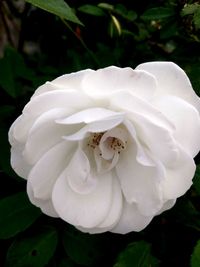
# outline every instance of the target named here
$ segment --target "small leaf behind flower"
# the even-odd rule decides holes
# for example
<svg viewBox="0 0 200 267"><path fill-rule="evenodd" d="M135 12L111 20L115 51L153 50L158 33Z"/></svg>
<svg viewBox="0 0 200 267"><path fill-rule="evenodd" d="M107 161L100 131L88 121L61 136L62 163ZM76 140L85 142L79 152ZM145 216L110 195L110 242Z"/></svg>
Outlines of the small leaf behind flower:
<svg viewBox="0 0 200 267"><path fill-rule="evenodd" d="M193 267L199 267L200 265L200 240L199 240L194 248L193 252L191 256L190 266Z"/></svg>
<svg viewBox="0 0 200 267"><path fill-rule="evenodd" d="M0 215L1 213L0 222L0 238L3 239L9 238L26 229L32 224L34 223L36 219L40 216L41 213L39 209L32 205L29 201L26 193L25 192L21 192L14 195L5 198L0 200Z"/></svg>
<svg viewBox="0 0 200 267"><path fill-rule="evenodd" d="M159 263L159 262L156 258L151 255L151 245L144 241L140 241L138 242L134 242L129 244L127 248L119 254L116 264L115 263L114 267L151 267L157 267Z"/></svg>
<svg viewBox="0 0 200 267"><path fill-rule="evenodd" d="M58 16L62 18L78 24L82 25L82 24L78 18L76 16L67 3L63 0L27 0L25 1L48 12Z"/></svg>
<svg viewBox="0 0 200 267"><path fill-rule="evenodd" d="M51 227L43 227L36 233L28 237L21 237L15 240L11 246L8 251L7 258L7 260L8 266L13 267L20 267L24 266L37 267L41 267L46 266L46 265L54 254L57 244L57 234L55 229Z"/></svg>

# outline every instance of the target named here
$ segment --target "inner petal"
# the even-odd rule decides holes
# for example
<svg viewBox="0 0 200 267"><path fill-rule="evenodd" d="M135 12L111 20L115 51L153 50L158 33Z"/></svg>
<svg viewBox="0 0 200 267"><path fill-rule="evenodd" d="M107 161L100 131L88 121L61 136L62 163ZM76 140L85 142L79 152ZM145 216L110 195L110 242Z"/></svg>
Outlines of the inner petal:
<svg viewBox="0 0 200 267"><path fill-rule="evenodd" d="M115 153L116 153L120 154L122 150L124 150L126 146L128 138L128 136L127 131L120 127L116 127L116 128L110 130L103 134L101 138L99 143L99 147L101 152L101 156L105 159L108 160L112 159Z"/></svg>

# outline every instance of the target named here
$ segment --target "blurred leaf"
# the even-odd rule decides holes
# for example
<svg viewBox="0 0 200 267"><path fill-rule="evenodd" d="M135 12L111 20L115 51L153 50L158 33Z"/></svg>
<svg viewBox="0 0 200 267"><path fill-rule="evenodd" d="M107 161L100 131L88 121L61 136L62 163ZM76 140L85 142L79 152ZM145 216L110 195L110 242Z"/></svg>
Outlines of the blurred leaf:
<svg viewBox="0 0 200 267"><path fill-rule="evenodd" d="M196 29L200 29L200 4L199 7L194 13L194 17L193 18L194 24L196 28Z"/></svg>
<svg viewBox="0 0 200 267"><path fill-rule="evenodd" d="M76 16L67 3L63 0L27 0L25 1L46 11L58 16L62 18L78 24L83 25L80 21Z"/></svg>
<svg viewBox="0 0 200 267"><path fill-rule="evenodd" d="M196 3L192 4L189 4L185 5L181 12L181 14L182 16L194 14L194 13L200 6L200 5L199 5Z"/></svg>
<svg viewBox="0 0 200 267"><path fill-rule="evenodd" d="M96 6L87 4L82 6L81 6L77 9L80 11L87 14L97 16L104 16L106 15L104 11L100 8Z"/></svg>
<svg viewBox="0 0 200 267"><path fill-rule="evenodd" d="M163 7L154 7L156 8L152 8L145 11L141 17L144 20L160 20L165 19L171 17L175 15L175 12L173 8Z"/></svg>
<svg viewBox="0 0 200 267"><path fill-rule="evenodd" d="M7 255L7 260L8 266L13 267L41 267L46 266L46 265L54 254L57 244L57 233L55 229L53 228L47 227L43 227L43 228L39 230L39 232L29 237L22 237L15 240L9 249Z"/></svg>
<svg viewBox="0 0 200 267"><path fill-rule="evenodd" d="M15 108L14 106L8 105L4 105L0 106L0 118L3 118L1 119L8 117L14 112Z"/></svg>
<svg viewBox="0 0 200 267"><path fill-rule="evenodd" d="M97 5L101 8L105 9L109 11L112 11L114 8L114 6L108 3L100 3Z"/></svg>
<svg viewBox="0 0 200 267"><path fill-rule="evenodd" d="M190 266L193 267L199 267L200 265L200 240L199 240L196 245L191 256Z"/></svg>
<svg viewBox="0 0 200 267"><path fill-rule="evenodd" d="M28 199L27 195L25 192L21 192L14 195L5 198L0 200L0 215L1 213L0 222L0 238L4 239L9 238L26 229L32 224L34 223L36 219L40 216L41 213L39 209L32 205Z"/></svg>
<svg viewBox="0 0 200 267"><path fill-rule="evenodd" d="M75 263L87 266L91 265L98 261L102 256L101 249L101 239L99 235L92 235L80 232L72 227L68 227L70 228L65 231L63 238L63 243L65 250L67 254Z"/></svg>
<svg viewBox="0 0 200 267"><path fill-rule="evenodd" d="M12 97L16 97L14 76L13 69L13 64L11 64L11 61L9 57L8 58L6 52L4 58L0 60L0 86Z"/></svg>
<svg viewBox="0 0 200 267"><path fill-rule="evenodd" d="M80 267L80 265L78 265L75 263L69 258L65 258L63 259L62 259L58 266L59 267Z"/></svg>
<svg viewBox="0 0 200 267"><path fill-rule="evenodd" d="M200 166L197 166L194 178L193 179L193 185L195 189L199 196L200 194Z"/></svg>
<svg viewBox="0 0 200 267"><path fill-rule="evenodd" d="M132 10L128 10L125 6L121 4L117 4L114 8L113 12L117 14L118 15L119 15L125 19L130 20L128 21L133 21L137 18L137 14L136 12Z"/></svg>
<svg viewBox="0 0 200 267"><path fill-rule="evenodd" d="M0 61L0 85L10 96L14 98L20 95L22 92L21 87L19 91L17 89L17 79L22 78L25 80L31 80L32 82L33 76L33 72L28 68L27 67L22 56L14 49L8 46L5 50L4 56Z"/></svg>
<svg viewBox="0 0 200 267"><path fill-rule="evenodd" d="M115 263L114 267L151 267L149 266L154 267L158 266L159 261L151 255L151 245L144 241L140 241L138 242L134 242L128 245L128 247L123 251L119 254L116 264Z"/></svg>
<svg viewBox="0 0 200 267"><path fill-rule="evenodd" d="M178 199L176 204L172 210L168 211L168 213L171 217L172 215L172 220L173 222L177 221L180 224L185 225L194 229L200 231L200 217L199 213L194 206L191 201L185 198L181 198L183 199Z"/></svg>

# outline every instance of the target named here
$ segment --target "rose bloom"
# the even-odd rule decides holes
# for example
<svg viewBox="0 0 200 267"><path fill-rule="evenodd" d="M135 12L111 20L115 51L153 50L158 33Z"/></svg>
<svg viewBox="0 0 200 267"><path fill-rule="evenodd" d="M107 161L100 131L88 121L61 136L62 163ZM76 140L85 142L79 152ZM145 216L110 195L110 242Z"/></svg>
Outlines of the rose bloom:
<svg viewBox="0 0 200 267"><path fill-rule="evenodd" d="M153 217L170 208L175 204L177 198L182 195L190 188L195 171L195 166L193 158L200 150L200 100L193 90L190 82L184 71L174 63L168 62L150 62L139 65L135 70L128 68L120 68L113 66L95 71L89 69L70 74L64 75L39 87L23 110L22 114L12 125L9 132L9 138L11 146L11 164L16 173L27 180L27 192L31 202L40 208L46 214L53 217L59 217L84 232L97 233L108 231L122 234L143 229L149 224Z"/></svg>

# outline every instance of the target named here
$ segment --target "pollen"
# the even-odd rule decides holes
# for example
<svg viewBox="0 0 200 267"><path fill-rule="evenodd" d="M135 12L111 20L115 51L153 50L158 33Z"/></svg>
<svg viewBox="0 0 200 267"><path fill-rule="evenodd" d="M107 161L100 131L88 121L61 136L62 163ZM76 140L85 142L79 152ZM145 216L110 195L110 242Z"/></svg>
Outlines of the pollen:
<svg viewBox="0 0 200 267"><path fill-rule="evenodd" d="M104 132L99 132L101 133L96 133L92 134L92 136L90 138L89 142L87 143L87 147L88 146L94 149L98 146L99 146L101 139L104 134Z"/></svg>
<svg viewBox="0 0 200 267"><path fill-rule="evenodd" d="M123 142L119 139L115 137L109 137L108 140L108 144L110 148L111 149L115 151L119 154L121 153L121 151L125 149L125 146Z"/></svg>

